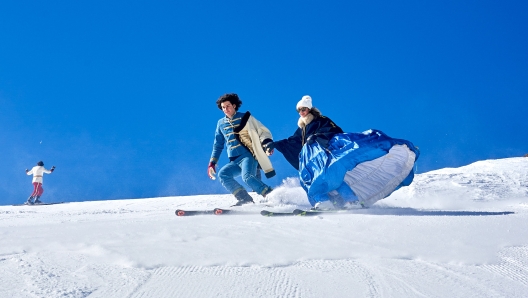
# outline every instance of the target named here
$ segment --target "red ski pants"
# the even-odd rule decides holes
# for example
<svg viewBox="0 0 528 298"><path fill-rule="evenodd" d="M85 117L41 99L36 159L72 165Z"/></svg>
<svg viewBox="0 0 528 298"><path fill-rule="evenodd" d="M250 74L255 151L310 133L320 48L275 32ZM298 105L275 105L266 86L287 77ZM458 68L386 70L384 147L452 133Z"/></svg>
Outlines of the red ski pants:
<svg viewBox="0 0 528 298"><path fill-rule="evenodd" d="M33 196L41 196L43 194L44 190L42 187L42 183L37 182L33 182L34 189L32 194L30 195Z"/></svg>

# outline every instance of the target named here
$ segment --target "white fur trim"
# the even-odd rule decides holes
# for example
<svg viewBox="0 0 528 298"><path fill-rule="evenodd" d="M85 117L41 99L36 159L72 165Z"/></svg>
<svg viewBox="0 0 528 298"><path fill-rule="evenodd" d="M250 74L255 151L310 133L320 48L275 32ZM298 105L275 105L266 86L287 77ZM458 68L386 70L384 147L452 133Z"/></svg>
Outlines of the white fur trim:
<svg viewBox="0 0 528 298"><path fill-rule="evenodd" d="M300 117L298 121L298 125L299 127L304 129L309 123L313 121L314 117L314 115L310 113L304 117Z"/></svg>

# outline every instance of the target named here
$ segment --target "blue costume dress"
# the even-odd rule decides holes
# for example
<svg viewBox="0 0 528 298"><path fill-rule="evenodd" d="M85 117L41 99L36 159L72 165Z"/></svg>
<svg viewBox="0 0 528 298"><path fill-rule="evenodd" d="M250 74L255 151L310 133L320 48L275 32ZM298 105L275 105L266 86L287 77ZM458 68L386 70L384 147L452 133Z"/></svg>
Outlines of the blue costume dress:
<svg viewBox="0 0 528 298"><path fill-rule="evenodd" d="M306 192L311 205L330 200L339 206L347 202L359 201L363 206L369 206L386 197L400 187L408 185L412 182L414 175L413 167L419 155L419 150L409 141L391 138L379 130L368 130L362 133L345 133L326 117L317 117L303 129L299 128L292 137L275 142L275 148L282 153L291 164L299 170L299 176L301 185Z"/></svg>

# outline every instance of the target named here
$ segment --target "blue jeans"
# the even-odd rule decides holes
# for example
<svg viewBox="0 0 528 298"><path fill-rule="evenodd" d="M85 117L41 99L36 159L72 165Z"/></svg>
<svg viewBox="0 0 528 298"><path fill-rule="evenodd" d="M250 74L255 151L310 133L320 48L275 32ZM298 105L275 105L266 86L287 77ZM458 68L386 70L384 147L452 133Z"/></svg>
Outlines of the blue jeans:
<svg viewBox="0 0 528 298"><path fill-rule="evenodd" d="M269 187L256 177L256 174L258 163L251 153L247 151L221 168L218 173L219 180L222 184L229 192L234 194L244 187L237 182L234 178L242 175L242 180L256 192L259 194L263 194Z"/></svg>

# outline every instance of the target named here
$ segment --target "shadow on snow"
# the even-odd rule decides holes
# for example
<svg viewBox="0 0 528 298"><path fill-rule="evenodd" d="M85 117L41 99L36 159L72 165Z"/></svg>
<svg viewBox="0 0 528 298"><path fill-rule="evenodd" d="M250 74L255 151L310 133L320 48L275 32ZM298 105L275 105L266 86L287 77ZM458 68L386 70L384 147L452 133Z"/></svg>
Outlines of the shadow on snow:
<svg viewBox="0 0 528 298"><path fill-rule="evenodd" d="M353 213L375 215L387 215L410 216L489 216L506 215L515 214L515 212L509 211L499 211L495 212L489 211L454 211L432 210L421 210L410 208L370 208L368 209L359 209L354 211Z"/></svg>

